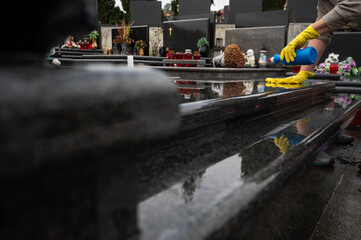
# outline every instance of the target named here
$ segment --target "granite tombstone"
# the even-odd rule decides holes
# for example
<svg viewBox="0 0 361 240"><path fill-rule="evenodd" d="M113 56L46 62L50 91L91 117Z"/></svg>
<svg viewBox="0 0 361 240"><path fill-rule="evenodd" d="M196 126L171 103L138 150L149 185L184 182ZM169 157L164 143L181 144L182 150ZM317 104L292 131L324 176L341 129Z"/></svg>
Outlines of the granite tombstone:
<svg viewBox="0 0 361 240"><path fill-rule="evenodd" d="M286 35L286 26L272 26L270 27L244 28L240 28L236 29L226 30L226 45L232 44L236 44L245 52L249 49L253 49L255 53L256 59L259 59L260 53L261 48L267 48L267 57L272 56L279 54L285 45Z"/></svg>
<svg viewBox="0 0 361 240"><path fill-rule="evenodd" d="M360 41L361 37L361 32L335 32L330 43L325 50L325 51L321 57L320 62L322 62L327 58L330 53L333 53L340 54L339 59L341 61L345 60L346 58L350 56L354 59L357 64L357 66L361 66L361 55L359 54L361 51L361 45L359 44L354 44Z"/></svg>
<svg viewBox="0 0 361 240"><path fill-rule="evenodd" d="M173 19L176 20L184 20L188 19L188 20L192 19L207 18L209 19L209 29L210 27L209 34L209 40L208 38L211 47L214 46L215 46L215 37L216 29L215 14L211 13L206 13L208 14L198 14L194 15L178 16Z"/></svg>
<svg viewBox="0 0 361 240"><path fill-rule="evenodd" d="M312 23L316 20L317 16L317 1L311 0L293 0L291 1L287 1L287 8L290 12L290 22L299 23Z"/></svg>
<svg viewBox="0 0 361 240"><path fill-rule="evenodd" d="M192 52L198 50L197 46L197 42L200 38L205 37L210 41L210 22L209 18L203 18L199 19L192 19L172 21L168 21L163 23L164 28L164 32L163 36L164 40L164 46L176 51L180 51L184 52L186 48L187 49L191 49Z"/></svg>
<svg viewBox="0 0 361 240"><path fill-rule="evenodd" d="M211 0L197 0L195 4L195 1L193 0L179 0L179 16L189 15L202 14L206 14L210 12Z"/></svg>
<svg viewBox="0 0 361 240"><path fill-rule="evenodd" d="M134 22L133 26L146 25L148 25L154 27L161 27L162 25L161 14L161 2L159 1L131 1L130 4L130 18L131 22L135 21Z"/></svg>
<svg viewBox="0 0 361 240"><path fill-rule="evenodd" d="M254 12L240 13L236 14L235 22L236 28L249 27L255 27L276 26L287 26L289 18L288 11L279 10L279 11Z"/></svg>
<svg viewBox="0 0 361 240"><path fill-rule="evenodd" d="M225 24L226 23L228 23L229 19L229 13L230 15L229 6L224 6L224 11L223 16Z"/></svg>
<svg viewBox="0 0 361 240"><path fill-rule="evenodd" d="M262 0L230 0L230 3L229 8L230 12L229 16L228 23L235 23L235 16L237 13L256 12L261 12L262 10Z"/></svg>

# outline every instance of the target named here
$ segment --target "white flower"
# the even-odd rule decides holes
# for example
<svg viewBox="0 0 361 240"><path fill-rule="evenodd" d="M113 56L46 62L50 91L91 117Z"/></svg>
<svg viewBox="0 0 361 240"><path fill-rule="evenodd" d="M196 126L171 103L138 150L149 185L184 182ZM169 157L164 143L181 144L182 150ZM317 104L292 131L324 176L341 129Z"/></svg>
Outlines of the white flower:
<svg viewBox="0 0 361 240"><path fill-rule="evenodd" d="M328 55L328 58L326 58L325 63L330 63L335 60L339 61L338 60L339 54L331 53Z"/></svg>

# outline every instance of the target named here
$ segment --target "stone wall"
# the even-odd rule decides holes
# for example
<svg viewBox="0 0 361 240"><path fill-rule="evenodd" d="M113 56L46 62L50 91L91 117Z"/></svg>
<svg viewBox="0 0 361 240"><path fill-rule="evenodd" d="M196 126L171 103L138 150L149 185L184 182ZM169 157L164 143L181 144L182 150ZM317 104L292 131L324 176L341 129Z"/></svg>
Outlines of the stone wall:
<svg viewBox="0 0 361 240"><path fill-rule="evenodd" d="M102 48L104 53L106 53L107 49L112 48L112 27L108 26L101 26L101 44L102 42L101 48Z"/></svg>
<svg viewBox="0 0 361 240"><path fill-rule="evenodd" d="M163 46L163 29L160 27L150 27L149 30L149 56L158 56L159 54L159 48Z"/></svg>
<svg viewBox="0 0 361 240"><path fill-rule="evenodd" d="M226 30L235 29L235 25L233 24L216 24L216 29L215 38L218 39L222 39L222 46L225 46L226 40Z"/></svg>

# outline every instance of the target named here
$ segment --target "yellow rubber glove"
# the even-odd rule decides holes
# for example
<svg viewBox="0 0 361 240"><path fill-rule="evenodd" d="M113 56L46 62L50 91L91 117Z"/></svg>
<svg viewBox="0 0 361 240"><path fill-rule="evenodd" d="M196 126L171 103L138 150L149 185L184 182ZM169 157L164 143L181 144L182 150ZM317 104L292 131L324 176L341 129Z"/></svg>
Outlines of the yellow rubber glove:
<svg viewBox="0 0 361 240"><path fill-rule="evenodd" d="M267 82L265 85L269 87L278 88L284 88L289 89L303 87L303 84L286 84L271 82Z"/></svg>
<svg viewBox="0 0 361 240"><path fill-rule="evenodd" d="M289 139L282 134L279 138L277 137L274 138L274 142L276 146L280 149L280 152L284 154L285 153L289 150L290 146L291 146L289 142Z"/></svg>
<svg viewBox="0 0 361 240"><path fill-rule="evenodd" d="M313 76L314 75L312 72L304 71L300 71L297 75L285 78L266 78L266 82L270 82L276 84L301 84L307 79Z"/></svg>
<svg viewBox="0 0 361 240"><path fill-rule="evenodd" d="M288 63L293 62L296 56L295 50L302 48L307 41L308 40L320 37L320 36L314 29L311 24L294 39L281 51L280 58L281 60L286 59L287 64Z"/></svg>

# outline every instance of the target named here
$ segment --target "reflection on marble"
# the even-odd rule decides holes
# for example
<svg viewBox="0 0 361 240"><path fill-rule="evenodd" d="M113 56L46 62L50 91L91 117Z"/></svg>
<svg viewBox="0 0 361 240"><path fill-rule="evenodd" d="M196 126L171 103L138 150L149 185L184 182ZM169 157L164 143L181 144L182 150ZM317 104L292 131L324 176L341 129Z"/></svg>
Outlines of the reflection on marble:
<svg viewBox="0 0 361 240"><path fill-rule="evenodd" d="M290 89L303 87L305 85L301 84L296 84L284 83L268 82L267 81L266 86L274 88L285 88Z"/></svg>
<svg viewBox="0 0 361 240"><path fill-rule="evenodd" d="M348 108L346 107L351 104L354 101L360 100L361 99L361 95L359 94L352 94L340 93L332 97L333 99L335 104L339 104L340 105L344 108Z"/></svg>
<svg viewBox="0 0 361 240"><path fill-rule="evenodd" d="M200 85L204 89L200 89L199 96L205 96L206 99L202 101L187 102L179 105L179 109L182 116L182 130L198 128L202 126L213 124L218 122L232 119L250 114L257 113L264 111L270 111L275 112L277 108L287 107L294 111L301 108L316 104L329 99L330 89L334 89L334 84L328 83L323 83L319 85L310 85L306 80L303 86L295 89L291 89L276 87L276 88L265 86L265 81L256 81L223 82L224 83L214 82L201 82L202 86L196 82L192 86L193 89ZM260 92L258 92L258 85L260 85Z"/></svg>
<svg viewBox="0 0 361 240"><path fill-rule="evenodd" d="M261 81L254 81L222 82L223 83L215 82L207 82L185 81L175 81L178 91L179 95L182 96L181 100L183 103L190 102L205 100L209 99L224 98L228 98L232 97L248 95L257 93L264 92L264 83ZM260 89L260 91L257 90Z"/></svg>
<svg viewBox="0 0 361 240"><path fill-rule="evenodd" d="M191 176L181 183L177 184L170 188L139 204L139 225L140 229L158 229L162 232L156 232L144 231L142 239L160 239L160 236L164 236L173 231L177 231L179 223L187 219L195 213L199 212L206 211L210 203L217 199L222 193L223 189L226 189L235 184L239 186L243 184L242 173L242 158L237 154L226 159L205 170L201 171L195 176ZM163 230L159 229L160 226L168 226ZM160 216L167 216L165 219ZM204 202L207 198L209 202Z"/></svg>
<svg viewBox="0 0 361 240"><path fill-rule="evenodd" d="M186 204L192 201L193 199L194 194L199 187L200 187L202 182L203 176L206 172L205 170L202 171L197 174L197 175L189 177L187 180L186 179L182 185L182 193Z"/></svg>
<svg viewBox="0 0 361 240"><path fill-rule="evenodd" d="M145 200L138 205L139 213L139 226L142 233L142 239L204 239L220 233L227 233L218 231L228 226L231 219L235 219L240 224L247 220L256 209L258 205L263 203L274 191L288 182L294 172L302 168L305 163L310 161L306 154L312 155L331 136L337 132L343 120L343 115L349 111L351 112L360 107L361 101L353 101L345 108L331 101L315 111L305 112L297 118L275 126L257 140L253 139L246 144L239 148L239 153L219 160L219 162L205 169L200 170L198 174L192 174L171 187ZM290 147L283 153L275 143L275 138L283 135L288 137ZM234 138L247 138L248 134L244 135L240 132L232 131L233 126L229 126L228 134L237 134ZM197 151L192 150L193 158L197 158ZM233 143L228 141L222 143L226 146ZM218 151L223 151L223 147L219 146Z"/></svg>
<svg viewBox="0 0 361 240"><path fill-rule="evenodd" d="M302 84L275 84L267 83L263 80L231 81L214 82L210 81L206 81L175 80L174 83L178 89L178 93L180 96L180 101L183 103L193 102L212 99L223 98L228 98L240 96L244 96L267 92L269 93L274 92L278 92L285 91L288 89L300 88L304 87L321 85L329 83L326 81L306 81Z"/></svg>

